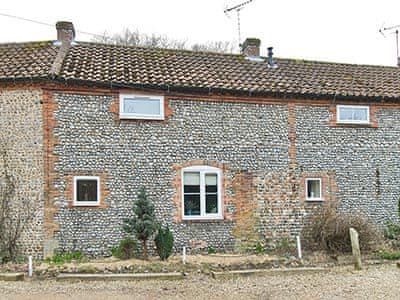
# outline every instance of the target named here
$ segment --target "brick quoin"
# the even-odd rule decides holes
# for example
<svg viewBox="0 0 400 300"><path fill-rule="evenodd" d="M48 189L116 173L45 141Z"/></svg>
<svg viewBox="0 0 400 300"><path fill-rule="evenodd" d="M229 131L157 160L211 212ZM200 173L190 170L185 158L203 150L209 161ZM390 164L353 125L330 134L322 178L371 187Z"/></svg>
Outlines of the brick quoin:
<svg viewBox="0 0 400 300"><path fill-rule="evenodd" d="M44 197L45 206L44 204L44 224L43 222L45 242L54 239L55 232L59 230L59 224L55 221L54 216L58 211L58 207L54 203L54 199L60 195L58 189L54 187L54 183L58 177L55 167L58 157L54 153L54 149L58 141L53 131L57 124L54 113L57 108L57 104L54 100L53 96L53 92L47 90L43 90L43 122L44 126L43 130L44 138Z"/></svg>

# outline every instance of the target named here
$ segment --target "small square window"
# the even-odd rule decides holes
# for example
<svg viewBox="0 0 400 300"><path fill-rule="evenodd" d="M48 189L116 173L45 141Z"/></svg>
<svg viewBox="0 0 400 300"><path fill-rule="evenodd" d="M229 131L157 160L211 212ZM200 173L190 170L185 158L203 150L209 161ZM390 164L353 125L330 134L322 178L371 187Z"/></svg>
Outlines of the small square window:
<svg viewBox="0 0 400 300"><path fill-rule="evenodd" d="M322 195L322 183L320 178L309 178L307 179L306 180L306 200L311 201L319 201L323 200Z"/></svg>
<svg viewBox="0 0 400 300"><path fill-rule="evenodd" d="M154 96L131 94L120 94L120 118L127 119L143 119L164 120L164 96Z"/></svg>
<svg viewBox="0 0 400 300"><path fill-rule="evenodd" d="M100 204L100 192L99 177L95 176L74 176L74 206L96 206Z"/></svg>
<svg viewBox="0 0 400 300"><path fill-rule="evenodd" d="M337 105L337 123L350 124L369 124L369 114L370 116L369 106L361 106L341 105Z"/></svg>

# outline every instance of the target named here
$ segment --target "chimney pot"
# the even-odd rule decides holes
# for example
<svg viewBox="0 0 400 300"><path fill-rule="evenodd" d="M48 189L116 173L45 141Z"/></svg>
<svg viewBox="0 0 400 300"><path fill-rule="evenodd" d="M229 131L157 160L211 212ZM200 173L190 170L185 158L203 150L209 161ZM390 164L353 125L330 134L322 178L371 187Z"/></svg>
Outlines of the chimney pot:
<svg viewBox="0 0 400 300"><path fill-rule="evenodd" d="M57 44L62 45L69 45L73 44L75 37L75 31L73 23L68 21L59 21L56 23L57 35Z"/></svg>
<svg viewBox="0 0 400 300"><path fill-rule="evenodd" d="M261 40L257 38L247 38L242 45L242 53L247 57L259 57L260 55L260 50Z"/></svg>
<svg viewBox="0 0 400 300"><path fill-rule="evenodd" d="M276 63L274 62L273 55L273 47L269 47L267 48L268 52L268 67L270 68L274 68L274 69L278 67Z"/></svg>

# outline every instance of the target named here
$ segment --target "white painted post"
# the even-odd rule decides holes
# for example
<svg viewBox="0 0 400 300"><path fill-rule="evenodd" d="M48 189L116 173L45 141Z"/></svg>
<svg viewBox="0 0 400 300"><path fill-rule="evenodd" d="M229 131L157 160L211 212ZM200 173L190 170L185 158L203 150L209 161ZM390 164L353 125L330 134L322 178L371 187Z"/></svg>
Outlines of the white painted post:
<svg viewBox="0 0 400 300"><path fill-rule="evenodd" d="M182 252L182 263L185 264L186 264L186 248L184 245Z"/></svg>
<svg viewBox="0 0 400 300"><path fill-rule="evenodd" d="M32 256L29 256L28 259L28 276L31 277L32 277L33 273L33 269Z"/></svg>
<svg viewBox="0 0 400 300"><path fill-rule="evenodd" d="M296 236L296 242L297 246L298 258L301 259L302 259L302 252L301 245L300 236Z"/></svg>

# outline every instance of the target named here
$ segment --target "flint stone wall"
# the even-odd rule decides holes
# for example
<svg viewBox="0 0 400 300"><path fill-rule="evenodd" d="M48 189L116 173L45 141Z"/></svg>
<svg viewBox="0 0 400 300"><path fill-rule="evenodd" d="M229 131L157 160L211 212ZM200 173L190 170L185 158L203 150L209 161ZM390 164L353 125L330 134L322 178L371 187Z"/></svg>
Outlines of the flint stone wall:
<svg viewBox="0 0 400 300"><path fill-rule="evenodd" d="M294 114L290 119L288 106L280 104L258 104L196 101L187 99L168 100L173 113L166 122L148 121L116 120L110 107L114 105L115 98L110 96L80 95L56 93L54 99L58 106L55 115L57 125L53 132L58 141L54 151L58 158L56 165L57 178L56 185L60 195L53 200L59 209L54 219L60 227L56 235L61 251L81 250L92 256L110 255L110 249L123 238L122 219L131 216L131 209L139 187L145 186L156 208L156 217L174 231L176 250L198 244L224 250L234 250L242 243L253 243L270 238L292 237L300 232L306 215L321 204L304 202L304 179L310 174L321 174L324 178L324 193L328 201L339 201L343 211L355 211L368 215L380 225L389 220L397 220L398 181L400 168L397 163L400 119L398 109L380 109L377 113L379 128L332 128L329 124L332 117L329 107L309 106L295 106ZM227 166L223 176L231 184L226 187L225 196L232 200L225 206L226 217L224 221L202 222L176 221L178 208L174 201L177 191L174 181L177 175L176 167L197 160L216 162ZM70 196L66 193L71 175L80 174L106 173L108 195L103 208L74 208L70 206ZM241 187L234 184L242 174L251 179L243 181L247 185ZM254 208L252 212L243 212L248 206ZM289 139L290 127L296 132Z"/></svg>
<svg viewBox="0 0 400 300"><path fill-rule="evenodd" d="M15 186L15 195L12 199L11 203L13 216L15 222L22 217L29 221L24 223L24 229L18 243L22 255L32 255L38 258L42 258L43 244L43 211L44 207L43 196L44 185L43 152L43 125L42 108L41 104L42 94L40 90L30 90L0 90L0 181L4 181L6 172L9 175Z"/></svg>

